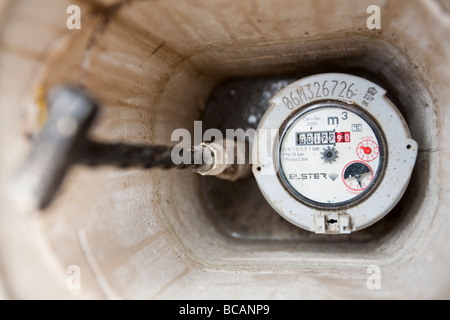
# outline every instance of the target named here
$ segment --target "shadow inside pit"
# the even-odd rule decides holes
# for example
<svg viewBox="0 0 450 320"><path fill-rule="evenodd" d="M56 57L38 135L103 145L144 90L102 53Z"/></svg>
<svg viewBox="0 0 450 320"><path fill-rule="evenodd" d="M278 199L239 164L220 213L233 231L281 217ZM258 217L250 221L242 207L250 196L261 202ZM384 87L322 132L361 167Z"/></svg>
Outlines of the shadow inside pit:
<svg viewBox="0 0 450 320"><path fill-rule="evenodd" d="M253 176L236 182L225 181L211 177L202 178L202 196L211 218L218 229L229 236L239 239L246 240L318 241L343 242L372 242L388 235L407 222L410 209L423 199L424 193L418 188L419 182L429 170L427 153L419 153L416 165L411 182L404 196L392 211L384 218L370 227L349 235L318 235L299 228L286 221L272 209L262 194ZM220 129L225 134L225 130L240 128L246 130L251 128L256 129L262 117L269 106L269 100L278 92L291 83L308 75L324 72L343 72L361 76L380 85L389 91L389 84L384 83L375 75L359 69L343 70L324 64L302 74L262 78L233 79L220 83L212 93L202 118L204 130L215 128ZM395 97L389 96L396 106L402 109Z"/></svg>

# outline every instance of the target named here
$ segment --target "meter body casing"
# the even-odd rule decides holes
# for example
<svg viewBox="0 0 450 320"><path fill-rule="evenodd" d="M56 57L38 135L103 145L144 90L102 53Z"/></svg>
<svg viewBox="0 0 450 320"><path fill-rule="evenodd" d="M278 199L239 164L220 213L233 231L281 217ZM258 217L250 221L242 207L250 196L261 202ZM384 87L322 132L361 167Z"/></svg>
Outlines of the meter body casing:
<svg viewBox="0 0 450 320"><path fill-rule="evenodd" d="M384 89L368 80L356 76L345 74L331 73L311 76L290 84L271 99L271 105L261 120L253 146L253 173L264 196L273 208L284 218L298 227L321 234L346 234L366 228L384 217L397 203L404 193L411 177L418 151L418 144L412 139L404 118L388 98ZM336 159L348 159L334 162L318 157L318 151L311 153L315 159L292 159L299 162L283 162L283 145L287 139L304 138L301 131L317 133L312 127L301 130L303 117L316 113L323 123L323 115L337 111L348 113L369 129L369 135L374 139L364 140L366 135L355 133L350 136L352 121L344 129L349 132L348 145L332 143L328 141L323 145L313 145L315 150L336 152ZM300 172L309 166L324 168L315 174L323 174L326 182L307 185L301 183L297 186L290 183L287 178L295 167ZM363 168L364 177L357 181L346 172L351 165ZM334 185L326 175L330 173L340 177ZM338 132L333 137L340 139L347 132ZM330 134L331 130L323 130L319 132L326 138L325 132ZM364 154L365 148L371 151L372 156ZM346 192L354 194L345 198ZM303 145L298 140L297 145Z"/></svg>

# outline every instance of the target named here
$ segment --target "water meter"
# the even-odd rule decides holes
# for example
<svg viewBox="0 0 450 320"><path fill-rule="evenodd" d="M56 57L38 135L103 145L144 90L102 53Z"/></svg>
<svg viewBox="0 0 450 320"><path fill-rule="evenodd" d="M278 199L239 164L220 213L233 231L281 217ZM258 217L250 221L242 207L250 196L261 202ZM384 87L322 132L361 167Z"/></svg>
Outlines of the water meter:
<svg viewBox="0 0 450 320"><path fill-rule="evenodd" d="M259 186L268 202L283 218L304 229L318 233L345 234L366 228L385 216L402 197L410 179L417 155L418 145L411 137L407 124L397 109L387 97L384 89L368 80L351 75L334 73L316 75L302 79L288 86L272 98L270 107L259 124L257 137L253 147L253 153L256 157L253 171Z"/></svg>

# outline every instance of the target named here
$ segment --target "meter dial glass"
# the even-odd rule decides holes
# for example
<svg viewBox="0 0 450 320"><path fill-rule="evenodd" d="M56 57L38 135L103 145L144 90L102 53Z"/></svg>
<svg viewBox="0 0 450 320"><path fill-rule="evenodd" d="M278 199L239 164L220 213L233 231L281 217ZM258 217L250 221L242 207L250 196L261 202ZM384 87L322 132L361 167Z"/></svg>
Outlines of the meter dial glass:
<svg viewBox="0 0 450 320"><path fill-rule="evenodd" d="M337 103L325 103L309 107L289 121L281 137L278 152L279 176L285 187L299 200L314 207L333 208L355 205L372 191L381 177L386 158L384 147L384 139L382 131L370 117L356 107Z"/></svg>

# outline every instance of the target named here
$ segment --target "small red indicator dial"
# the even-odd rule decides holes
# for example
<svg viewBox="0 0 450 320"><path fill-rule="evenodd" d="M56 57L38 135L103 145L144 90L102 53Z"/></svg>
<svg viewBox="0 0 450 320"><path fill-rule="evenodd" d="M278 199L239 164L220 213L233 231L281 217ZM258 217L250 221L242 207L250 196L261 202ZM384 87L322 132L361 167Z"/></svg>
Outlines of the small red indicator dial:
<svg viewBox="0 0 450 320"><path fill-rule="evenodd" d="M366 140L359 143L356 149L357 156L362 160L368 162L375 160L379 155L379 147L376 142L375 142L371 140Z"/></svg>

